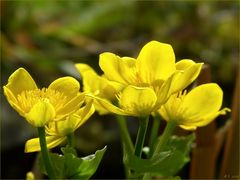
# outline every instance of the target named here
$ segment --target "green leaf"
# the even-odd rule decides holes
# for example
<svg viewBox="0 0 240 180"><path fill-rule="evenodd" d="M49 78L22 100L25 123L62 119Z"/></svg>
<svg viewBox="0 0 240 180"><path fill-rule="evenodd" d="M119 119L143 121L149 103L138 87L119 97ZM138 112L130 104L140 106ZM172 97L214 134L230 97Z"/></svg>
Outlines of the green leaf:
<svg viewBox="0 0 240 180"><path fill-rule="evenodd" d="M179 136L172 136L169 141L167 146L166 149L167 151L170 148L175 148L182 152L183 154L188 155L189 151L190 152L192 144L195 139L195 134L191 134L187 136L177 137Z"/></svg>
<svg viewBox="0 0 240 180"><path fill-rule="evenodd" d="M88 179L95 173L97 169L106 150L106 145L103 149L96 151L96 153L95 154L80 158L77 157L70 153L65 154L65 174L67 178L74 179Z"/></svg>
<svg viewBox="0 0 240 180"><path fill-rule="evenodd" d="M190 160L189 155L189 153L191 149L191 145L195 137L194 135L190 135L185 137L180 137L174 136L170 139L166 147L163 152L159 153L155 158L151 159L142 159L132 154L128 154L126 152L124 155L124 163L131 169L132 169L134 173L138 175L141 174L150 173L148 174L155 175L165 177L173 176Z"/></svg>
<svg viewBox="0 0 240 180"><path fill-rule="evenodd" d="M106 150L106 146L102 149L97 151L93 154L88 156L79 158L75 155L77 154L74 148L70 147L61 148L63 155L60 155L56 153L49 153L49 156L52 162L54 170L57 175L58 180L59 179L66 179L64 178L71 179L88 179L95 173L97 169ZM39 163L40 169L42 173L47 175L45 168L43 164L41 156L39 156Z"/></svg>
<svg viewBox="0 0 240 180"><path fill-rule="evenodd" d="M55 173L57 176L56 178L60 179L63 178L64 174L63 175L64 163L64 156L60 155L56 153L49 153L49 157L51 160L53 167L53 171L54 169ZM47 173L45 167L43 163L41 153L38 157L38 162L40 169L40 170L43 174L47 175Z"/></svg>
<svg viewBox="0 0 240 180"><path fill-rule="evenodd" d="M183 154L179 151L177 150L173 150L171 151L166 151L162 152L153 159L142 159L134 155L130 156L126 162L126 165L136 173L139 174L149 173L154 174L158 174L162 176L167 176L174 175L175 173L175 169L180 169L182 166L183 162L186 162L187 160Z"/></svg>

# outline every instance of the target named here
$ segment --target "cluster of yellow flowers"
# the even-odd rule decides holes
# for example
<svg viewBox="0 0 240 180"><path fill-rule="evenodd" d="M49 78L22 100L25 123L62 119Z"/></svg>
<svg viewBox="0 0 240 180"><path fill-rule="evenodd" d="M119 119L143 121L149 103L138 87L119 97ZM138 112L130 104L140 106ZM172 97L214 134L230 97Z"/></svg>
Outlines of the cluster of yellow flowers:
<svg viewBox="0 0 240 180"><path fill-rule="evenodd" d="M107 52L100 55L99 65L104 73L102 76L97 75L92 68L85 64L76 64L76 67L83 78L84 92L91 93L94 100L95 109L101 114L105 114L110 112L122 115L137 116L147 116L153 113L158 113L167 121L175 121L181 127L187 130L193 130L197 127L203 126L209 123L219 115L226 114L226 111L231 111L227 108L220 110L223 98L223 93L220 87L214 83L210 83L198 86L192 90L187 94L185 88L197 78L201 70L203 63L196 63L190 59L185 59L175 62L175 56L171 45L155 41L151 41L144 46L136 59L129 57L120 57L112 53Z"/></svg>
<svg viewBox="0 0 240 180"><path fill-rule="evenodd" d="M181 60L176 63L174 52L171 45L162 43L155 41L151 41L144 46L136 59L129 57L120 57L112 53L107 52L100 55L99 65L104 73L101 77L90 67L86 64L76 64L76 67L83 78L84 92L80 92L80 86L78 81L71 77L66 77L60 78L51 83L48 88L39 89L29 73L25 69L20 68L13 73L9 78L8 83L4 88L4 92L11 106L32 125L36 127L45 127L47 135L46 138L48 148L52 148L65 141L67 135L73 132L87 120L93 114L95 109L101 114L114 113L121 115L136 116L147 116L153 113L158 113L167 121L174 121L181 127L188 130L193 130L197 127L206 125L218 116L226 113L230 109L226 108L220 110L223 98L223 93L220 87L214 83L205 84L195 88L188 93L184 89L196 79L199 74L202 67L203 63L196 63L192 60L186 59ZM26 152L40 151L39 138L28 140L25 147Z"/></svg>

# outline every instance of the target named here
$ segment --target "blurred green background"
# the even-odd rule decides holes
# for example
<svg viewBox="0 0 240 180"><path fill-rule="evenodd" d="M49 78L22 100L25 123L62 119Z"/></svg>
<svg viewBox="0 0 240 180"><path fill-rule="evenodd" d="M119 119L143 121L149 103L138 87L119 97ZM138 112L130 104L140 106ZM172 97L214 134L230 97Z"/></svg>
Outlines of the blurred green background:
<svg viewBox="0 0 240 180"><path fill-rule="evenodd" d="M7 1L1 0L1 7L1 86L5 85L10 74L19 67L23 67L28 70L40 87L47 86L50 82L59 77L69 75L76 77L80 80L80 76L74 68L74 63L86 63L92 66L97 72L101 73L98 63L98 57L100 53L107 51L113 52L121 56L131 56L136 57L142 46L151 40L155 40L171 44L174 49L177 60L186 58L207 63L211 65L213 77L213 81L218 83L224 90L224 106L231 107L232 95L236 74L239 69L239 1L134 1L115 0L83 1L37 0ZM32 169L36 153L24 154L24 144L26 140L36 136L35 129L28 124L10 107L1 92L1 178L24 178L26 173ZM108 148L102 163L94 178L124 178L124 172L121 162L122 156L118 128L113 116L100 116L96 113L88 122L77 131L77 144L80 155L86 155L94 152L107 144ZM133 138L136 134L136 120L131 120L129 125ZM189 173L185 172L183 178L187 178Z"/></svg>

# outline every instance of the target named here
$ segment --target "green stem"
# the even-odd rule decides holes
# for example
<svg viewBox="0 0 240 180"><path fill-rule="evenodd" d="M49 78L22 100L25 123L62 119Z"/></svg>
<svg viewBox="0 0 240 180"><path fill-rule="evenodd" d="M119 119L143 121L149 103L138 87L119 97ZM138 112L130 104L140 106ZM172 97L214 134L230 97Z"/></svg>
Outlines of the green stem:
<svg viewBox="0 0 240 180"><path fill-rule="evenodd" d="M171 136L171 135L174 130L176 126L177 125L175 121L169 121L167 124L166 128L165 128L163 133L156 145L153 155L153 157L154 157L164 150L165 147L168 141Z"/></svg>
<svg viewBox="0 0 240 180"><path fill-rule="evenodd" d="M175 121L169 121L166 126L162 135L156 145L152 156L151 158L152 158L156 157L159 153L163 151L168 141L176 126L177 125ZM147 180L152 179L152 176L148 173L146 173L145 175L144 173L143 180Z"/></svg>
<svg viewBox="0 0 240 180"><path fill-rule="evenodd" d="M67 135L67 141L69 146L74 148L74 133L71 133Z"/></svg>
<svg viewBox="0 0 240 180"><path fill-rule="evenodd" d="M122 141L124 147L123 146L123 153L128 153L133 154L134 150L133 144L129 133L127 125L126 120L123 116L118 115L117 116L116 115L117 121L119 125L121 137ZM127 166L125 166L125 173L127 178L128 178L132 175L131 174L130 168L129 170ZM124 150L124 148L125 146L126 150Z"/></svg>
<svg viewBox="0 0 240 180"><path fill-rule="evenodd" d="M155 115L154 118L153 122L152 127L150 138L149 143L150 152L149 153L148 158L151 158L152 155L154 150L154 146L156 142L158 135L159 128L160 126L160 122L161 120L159 116L157 115Z"/></svg>
<svg viewBox="0 0 240 180"><path fill-rule="evenodd" d="M119 115L117 116L115 117L117 117L117 121L119 125L120 129L121 137L123 141L123 142L128 150L129 151L133 153L134 149L133 145L128 129L126 121L124 117Z"/></svg>
<svg viewBox="0 0 240 180"><path fill-rule="evenodd" d="M135 155L139 157L141 157L143 147L145 139L145 137L148 125L149 120L149 116L145 117L140 117L139 119L139 123L140 123L137 136L135 146Z"/></svg>
<svg viewBox="0 0 240 180"><path fill-rule="evenodd" d="M43 160L44 165L46 169L48 175L50 179L56 179L55 176L55 174L53 170L53 167L50 160L47 147L46 140L45 131L45 127L38 127L38 131L40 142L41 152Z"/></svg>

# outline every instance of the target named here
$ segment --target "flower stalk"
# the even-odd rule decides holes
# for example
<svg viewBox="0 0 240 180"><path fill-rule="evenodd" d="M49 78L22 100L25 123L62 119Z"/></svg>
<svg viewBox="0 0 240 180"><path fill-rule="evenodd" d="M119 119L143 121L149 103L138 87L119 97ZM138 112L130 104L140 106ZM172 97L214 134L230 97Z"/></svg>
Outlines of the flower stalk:
<svg viewBox="0 0 240 180"><path fill-rule="evenodd" d="M48 175L50 179L56 179L55 174L53 170L53 167L49 157L49 155L46 143L45 128L46 127L38 127L38 131L40 142L41 152L44 165L46 169Z"/></svg>
<svg viewBox="0 0 240 180"><path fill-rule="evenodd" d="M149 116L145 117L140 117L139 119L139 123L140 123L137 136L135 146L135 152L134 154L139 157L141 157L143 147L145 139L145 137L148 125L149 120Z"/></svg>
<svg viewBox="0 0 240 180"><path fill-rule="evenodd" d="M151 132L149 141L149 145L150 151L148 155L148 158L151 158L154 151L154 147L157 140L159 128L160 127L160 123L161 119L160 119L159 115L156 115L152 117L154 118L153 121Z"/></svg>
<svg viewBox="0 0 240 180"><path fill-rule="evenodd" d="M74 133L71 133L67 135L67 141L69 146L74 148Z"/></svg>
<svg viewBox="0 0 240 180"><path fill-rule="evenodd" d="M164 150L165 147L175 128L177 125L178 124L174 121L169 121L167 124L166 128L165 128L163 133L156 145L154 152L152 157L154 157Z"/></svg>
<svg viewBox="0 0 240 180"><path fill-rule="evenodd" d="M134 153L134 149L132 141L127 127L126 119L122 116L118 115L119 116L116 116L117 121L119 125L121 137L123 145L123 153L128 153L132 154ZM131 175L131 171L126 165L125 168L125 174L128 179ZM124 149L125 148L127 149Z"/></svg>
<svg viewBox="0 0 240 180"><path fill-rule="evenodd" d="M126 122L125 118L123 116L117 115L119 116L115 116L117 117L117 121L119 125L121 136L122 139L124 144L128 150L129 151L133 153L134 151L134 149L132 141L130 136L129 133Z"/></svg>

